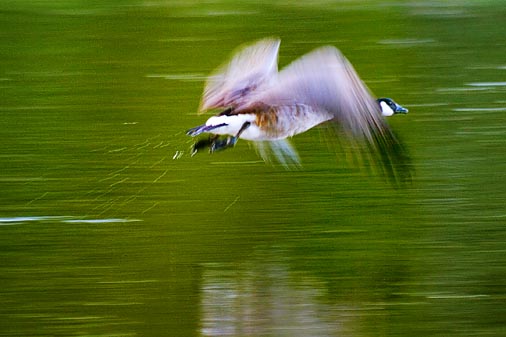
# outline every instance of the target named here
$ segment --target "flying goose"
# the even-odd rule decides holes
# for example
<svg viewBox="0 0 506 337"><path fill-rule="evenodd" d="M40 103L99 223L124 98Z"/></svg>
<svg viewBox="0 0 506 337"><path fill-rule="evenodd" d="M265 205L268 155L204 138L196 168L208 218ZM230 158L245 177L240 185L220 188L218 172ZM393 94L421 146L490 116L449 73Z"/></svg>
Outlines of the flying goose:
<svg viewBox="0 0 506 337"><path fill-rule="evenodd" d="M409 156L386 122L384 117L396 114L404 114L409 111L389 98L374 99L367 87L361 80L350 63L335 47L329 46L320 47L297 59L278 72L277 62L280 40L276 38L266 38L240 48L231 59L213 72L207 79L199 111L219 110L218 114L211 117L202 125L189 129L186 134L194 137L203 133L210 133L209 138L198 141L193 147L194 153L207 146L212 152L234 146L239 138L255 142L263 159L270 157L266 149L270 148L277 159L283 164L300 162L297 153L286 139L326 122L336 127L336 137L347 140L359 157L372 159L382 171L396 180L409 178Z"/></svg>

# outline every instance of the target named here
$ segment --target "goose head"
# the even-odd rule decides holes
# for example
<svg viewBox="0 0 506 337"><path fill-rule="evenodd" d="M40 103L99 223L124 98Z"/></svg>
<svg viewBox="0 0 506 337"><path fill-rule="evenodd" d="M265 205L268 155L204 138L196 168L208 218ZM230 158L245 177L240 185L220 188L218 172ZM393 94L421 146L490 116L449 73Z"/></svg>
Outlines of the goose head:
<svg viewBox="0 0 506 337"><path fill-rule="evenodd" d="M408 109L405 108L393 101L392 99L388 98L378 98L377 101L381 109L381 112L383 116L391 116L395 114L404 114L408 113Z"/></svg>

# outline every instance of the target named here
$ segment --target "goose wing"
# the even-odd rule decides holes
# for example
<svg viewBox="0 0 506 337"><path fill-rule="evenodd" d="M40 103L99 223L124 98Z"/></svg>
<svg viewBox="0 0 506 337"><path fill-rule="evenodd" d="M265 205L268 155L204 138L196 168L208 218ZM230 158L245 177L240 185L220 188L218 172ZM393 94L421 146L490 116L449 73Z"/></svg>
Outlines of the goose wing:
<svg viewBox="0 0 506 337"><path fill-rule="evenodd" d="M211 109L224 109L237 106L247 102L249 98L258 88L266 85L275 79L278 71L277 64L280 40L275 38L267 38L239 48L230 60L219 67L209 76L206 82L199 110L202 112Z"/></svg>
<svg viewBox="0 0 506 337"><path fill-rule="evenodd" d="M356 137L370 138L377 127L381 130L388 128L380 112L380 108L365 85L360 79L352 66L342 54L335 47L321 47L305 55L291 63L279 73L277 83L267 91L263 91L251 102L255 105L257 101L270 106L278 106L300 104L311 106L331 114L336 122L340 124L343 130L351 133Z"/></svg>
<svg viewBox="0 0 506 337"><path fill-rule="evenodd" d="M352 144L366 144L360 147L362 155L367 154L383 171L396 180L400 179L405 180L410 178L409 159L407 152L381 115L379 106L348 60L334 47L326 46L315 50L294 61L279 73L276 84L267 91L263 92L253 100L269 106L298 105L307 105L318 111L332 115L334 124L348 137L344 137Z"/></svg>

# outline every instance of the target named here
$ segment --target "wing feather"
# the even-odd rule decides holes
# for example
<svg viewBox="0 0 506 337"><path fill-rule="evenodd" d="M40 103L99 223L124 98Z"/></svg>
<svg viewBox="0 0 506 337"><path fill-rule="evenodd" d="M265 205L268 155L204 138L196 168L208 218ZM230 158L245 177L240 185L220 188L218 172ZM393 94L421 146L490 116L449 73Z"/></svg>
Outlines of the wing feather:
<svg viewBox="0 0 506 337"><path fill-rule="evenodd" d="M261 93L255 100L267 105L272 106L302 104L319 108L331 114L344 130L348 130L357 135L370 136L370 124L380 124L383 119L380 113L379 107L365 85L358 76L352 66L340 52L335 47L323 47L315 50L294 61L279 73L276 85Z"/></svg>
<svg viewBox="0 0 506 337"><path fill-rule="evenodd" d="M226 62L215 70L208 78L205 85L204 91L199 110L202 112L210 109L214 109L234 107L248 101L252 94L260 87L262 87L273 81L277 74L278 70L277 63L280 40L276 38L267 38L239 48L232 57L230 61Z"/></svg>
<svg viewBox="0 0 506 337"><path fill-rule="evenodd" d="M276 84L267 91L263 91L254 99L252 104L264 104L268 106L278 106L298 104L305 104L332 116L334 124L345 134L348 142L354 144L365 144L360 151L362 156L368 157L380 167L384 173L395 180L410 180L409 156L406 151L381 114L379 106L348 60L335 47L327 46L316 49L296 60L279 72Z"/></svg>

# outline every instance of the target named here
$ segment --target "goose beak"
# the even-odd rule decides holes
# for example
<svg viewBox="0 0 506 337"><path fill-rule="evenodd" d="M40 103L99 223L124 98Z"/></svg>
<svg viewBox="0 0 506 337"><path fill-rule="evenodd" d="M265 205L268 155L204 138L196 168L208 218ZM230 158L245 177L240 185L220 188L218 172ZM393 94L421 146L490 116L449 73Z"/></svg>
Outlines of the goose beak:
<svg viewBox="0 0 506 337"><path fill-rule="evenodd" d="M405 108L398 104L396 104L394 112L394 114L407 114L409 110L406 108Z"/></svg>

